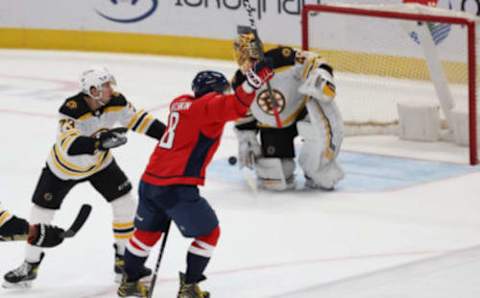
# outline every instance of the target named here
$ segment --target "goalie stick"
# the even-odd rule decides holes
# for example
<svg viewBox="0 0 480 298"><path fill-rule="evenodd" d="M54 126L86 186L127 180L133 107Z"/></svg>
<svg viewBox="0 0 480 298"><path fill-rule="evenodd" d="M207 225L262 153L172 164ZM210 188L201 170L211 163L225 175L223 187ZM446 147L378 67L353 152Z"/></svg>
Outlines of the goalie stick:
<svg viewBox="0 0 480 298"><path fill-rule="evenodd" d="M243 177L246 183L247 184L254 195L256 198L258 195L258 188L256 180L256 177L253 171L255 163L256 158L253 153L250 153L253 164L252 168L250 168L246 166L240 167L241 172L242 170ZM236 165L238 158L233 155L228 158L228 163L232 166Z"/></svg>
<svg viewBox="0 0 480 298"><path fill-rule="evenodd" d="M255 10L253 9L249 0L243 0L243 4L248 14L251 29L255 37L255 43L258 50L259 56L260 61L263 61L265 58L263 50L260 43L260 39L258 35L255 19L253 13ZM276 124L278 128L282 128L282 123L280 117L279 106L274 96L270 83L267 81L266 83L269 96L271 100L272 108L274 115Z"/></svg>

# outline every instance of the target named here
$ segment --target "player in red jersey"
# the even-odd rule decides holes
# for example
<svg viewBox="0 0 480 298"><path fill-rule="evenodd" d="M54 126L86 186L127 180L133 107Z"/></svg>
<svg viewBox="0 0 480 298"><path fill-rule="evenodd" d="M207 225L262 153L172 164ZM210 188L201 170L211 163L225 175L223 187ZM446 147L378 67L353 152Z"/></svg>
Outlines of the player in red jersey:
<svg viewBox="0 0 480 298"><path fill-rule="evenodd" d="M198 283L206 278L203 273L209 261L220 235L219 223L216 214L207 201L199 195L198 185L203 185L205 181L205 171L218 147L225 123L239 118L245 115L255 97L255 91L271 78L273 74L270 64L266 62L260 62L247 72L247 80L235 90L233 94L224 94L231 87L223 74L212 71L204 71L197 74L192 83L193 96L183 95L173 100L170 106L168 126L152 156L140 183L139 191L140 197L135 223L136 229L127 246L125 257L125 275L117 293L121 297L148 297L146 286L139 282L140 273L151 249L162 235L171 219L175 222L183 236L194 239L187 253L187 266L185 274L180 272L180 287L177 298L208 298L210 293L200 290Z"/></svg>

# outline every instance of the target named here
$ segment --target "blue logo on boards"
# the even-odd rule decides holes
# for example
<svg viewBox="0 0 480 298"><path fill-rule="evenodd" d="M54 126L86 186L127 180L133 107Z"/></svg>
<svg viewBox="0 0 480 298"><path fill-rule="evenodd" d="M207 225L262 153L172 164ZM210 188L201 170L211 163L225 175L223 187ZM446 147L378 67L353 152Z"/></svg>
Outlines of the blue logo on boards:
<svg viewBox="0 0 480 298"><path fill-rule="evenodd" d="M158 6L158 0L151 0L151 7L144 13L143 14L128 18L119 18L111 16L108 15L96 9L97 14L106 19L113 22L122 23L133 23L141 21L149 17L157 10ZM114 5L118 5L122 3L120 2L126 2L128 3L132 6L136 6L139 1L140 0L108 0Z"/></svg>
<svg viewBox="0 0 480 298"><path fill-rule="evenodd" d="M435 23L428 23L427 26L430 32L435 45L437 45L447 38L451 30L451 25L449 24ZM420 39L417 32L412 31L411 33L410 31L410 36L417 44L421 44Z"/></svg>

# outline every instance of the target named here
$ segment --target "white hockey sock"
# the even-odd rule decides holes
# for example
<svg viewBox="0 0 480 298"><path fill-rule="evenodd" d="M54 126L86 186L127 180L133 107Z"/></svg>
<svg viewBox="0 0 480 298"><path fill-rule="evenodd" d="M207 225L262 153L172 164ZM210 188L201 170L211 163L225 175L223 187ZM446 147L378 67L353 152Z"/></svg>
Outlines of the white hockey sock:
<svg viewBox="0 0 480 298"><path fill-rule="evenodd" d="M117 254L124 255L126 245L128 240L132 234L134 230L134 219L137 203L136 201L130 193L129 193L115 200L111 203L113 214L113 229L115 242L117 246Z"/></svg>
<svg viewBox="0 0 480 298"><path fill-rule="evenodd" d="M33 205L31 209L29 224L33 224L42 223L49 224L52 222L55 214L55 210L43 208L36 205ZM41 253L43 252L43 248L33 246L27 243L26 246L25 257L26 261L33 263L35 262L39 262L41 257Z"/></svg>

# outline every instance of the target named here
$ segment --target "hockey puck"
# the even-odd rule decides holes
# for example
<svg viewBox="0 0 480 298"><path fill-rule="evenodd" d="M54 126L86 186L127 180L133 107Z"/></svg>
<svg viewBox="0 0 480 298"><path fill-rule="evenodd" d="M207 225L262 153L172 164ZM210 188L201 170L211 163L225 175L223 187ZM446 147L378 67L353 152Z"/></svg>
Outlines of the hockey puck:
<svg viewBox="0 0 480 298"><path fill-rule="evenodd" d="M237 158L234 156L230 156L228 159L228 163L231 165L235 165L237 162Z"/></svg>

